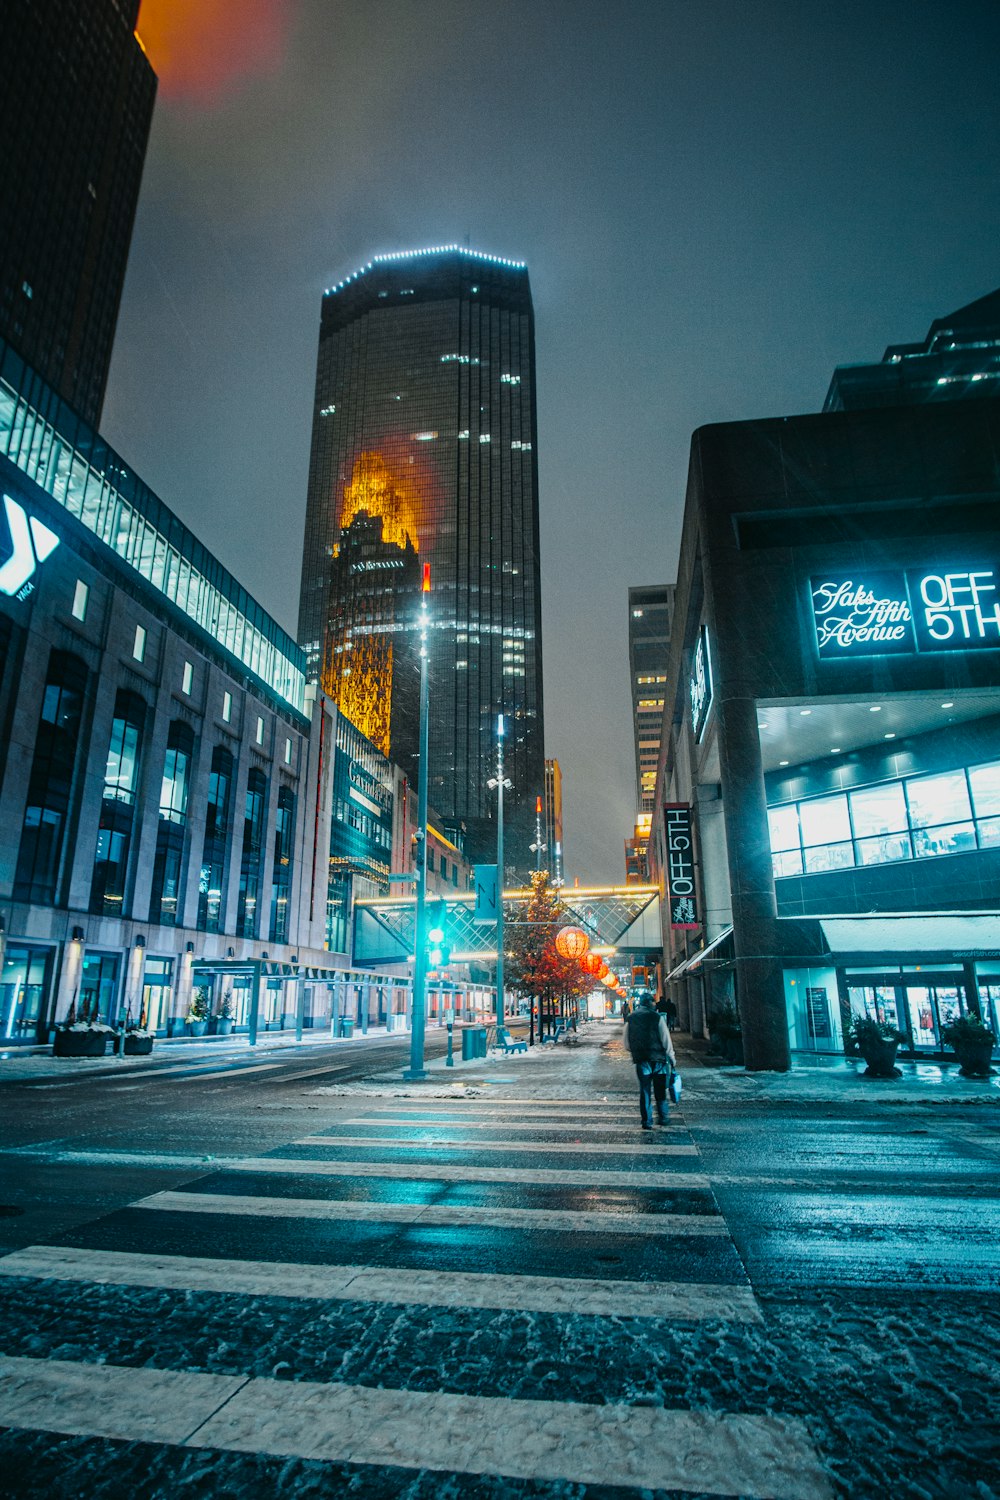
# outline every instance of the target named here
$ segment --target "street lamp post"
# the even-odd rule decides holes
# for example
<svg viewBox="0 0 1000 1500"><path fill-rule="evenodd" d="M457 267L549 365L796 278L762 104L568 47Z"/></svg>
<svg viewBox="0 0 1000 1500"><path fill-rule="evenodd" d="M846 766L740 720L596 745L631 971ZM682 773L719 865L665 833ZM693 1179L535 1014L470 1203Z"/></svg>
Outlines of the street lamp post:
<svg viewBox="0 0 1000 1500"><path fill-rule="evenodd" d="M416 837L415 874L416 899L415 942L410 1065L403 1075L407 1081L425 1079L424 1057L427 965L426 897L427 817L428 811L429 684L428 679L428 596L430 592L430 564L424 564L419 624L420 634L418 811Z"/></svg>
<svg viewBox="0 0 1000 1500"><path fill-rule="evenodd" d="M536 856L536 871L540 872L542 868L542 856L548 846L543 839L542 820L542 796L536 796L536 821L535 842L529 846L531 850Z"/></svg>
<svg viewBox="0 0 1000 1500"><path fill-rule="evenodd" d="M504 870L504 819L503 814L504 790L513 784L504 778L503 759L504 729L504 715L499 713L497 725L497 775L488 781L488 786L498 791L497 840L497 920L496 1021L498 1033L504 1022L504 923L503 900Z"/></svg>

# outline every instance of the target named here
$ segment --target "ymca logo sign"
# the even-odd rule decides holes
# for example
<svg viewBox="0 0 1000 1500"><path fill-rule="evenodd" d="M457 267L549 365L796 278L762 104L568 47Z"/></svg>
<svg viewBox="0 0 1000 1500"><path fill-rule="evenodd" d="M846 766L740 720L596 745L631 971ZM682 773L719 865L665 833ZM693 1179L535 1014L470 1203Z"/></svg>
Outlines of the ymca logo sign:
<svg viewBox="0 0 1000 1500"><path fill-rule="evenodd" d="M29 517L20 503L9 496L4 494L3 503L12 552L0 566L0 593L20 599L26 598L33 589L32 577L38 564L45 561L59 543L59 537L35 516Z"/></svg>

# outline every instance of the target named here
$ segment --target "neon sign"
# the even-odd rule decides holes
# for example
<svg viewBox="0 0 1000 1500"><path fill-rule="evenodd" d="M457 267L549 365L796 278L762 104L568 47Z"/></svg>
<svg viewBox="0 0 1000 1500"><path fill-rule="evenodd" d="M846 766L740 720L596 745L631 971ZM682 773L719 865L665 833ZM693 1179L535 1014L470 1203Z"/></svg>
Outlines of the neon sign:
<svg viewBox="0 0 1000 1500"><path fill-rule="evenodd" d="M26 598L33 590L34 585L30 581L37 565L45 560L59 543L59 537L35 516L29 517L20 503L5 493L3 502L12 550L11 554L0 566L0 593L20 599Z"/></svg>
<svg viewBox="0 0 1000 1500"><path fill-rule="evenodd" d="M689 687L691 707L692 729L696 742L701 739L711 707L713 692L711 661L707 626L702 624L695 650Z"/></svg>
<svg viewBox="0 0 1000 1500"><path fill-rule="evenodd" d="M665 804L664 811L666 842L666 863L671 929L689 930L699 927L693 848L691 811L689 804Z"/></svg>
<svg viewBox="0 0 1000 1500"><path fill-rule="evenodd" d="M846 657L1000 648L1000 568L981 568L943 572L901 571L829 576L811 581L813 615L819 656L824 659L842 659Z"/></svg>

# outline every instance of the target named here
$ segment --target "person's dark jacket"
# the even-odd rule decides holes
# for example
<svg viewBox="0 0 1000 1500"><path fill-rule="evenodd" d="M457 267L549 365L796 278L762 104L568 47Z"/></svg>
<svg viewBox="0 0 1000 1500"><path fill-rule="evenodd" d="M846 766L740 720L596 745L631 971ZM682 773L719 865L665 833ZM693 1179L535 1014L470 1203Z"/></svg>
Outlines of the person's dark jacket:
<svg viewBox="0 0 1000 1500"><path fill-rule="evenodd" d="M643 1006L633 1012L626 1023L624 1030L625 1043L635 1064L648 1063L656 1070L666 1069L667 1061L675 1062L675 1055L665 1017L654 1010Z"/></svg>

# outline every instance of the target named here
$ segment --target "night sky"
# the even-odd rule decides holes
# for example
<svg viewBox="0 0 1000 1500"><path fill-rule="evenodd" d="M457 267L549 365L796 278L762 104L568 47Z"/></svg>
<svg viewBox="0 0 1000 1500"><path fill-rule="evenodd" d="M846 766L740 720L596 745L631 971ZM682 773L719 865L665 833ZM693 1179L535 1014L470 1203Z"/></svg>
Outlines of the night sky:
<svg viewBox="0 0 1000 1500"><path fill-rule="evenodd" d="M704 423L819 410L835 363L878 359L887 343L921 339L932 320L1000 285L1000 5L992 0L645 0L241 0L145 0L139 29L161 79L102 427L106 437L286 628L295 632L321 292L376 253L455 241L528 263L536 314L546 753L563 764L567 878L619 882L636 801L626 639L628 586L674 580L691 432Z"/></svg>

